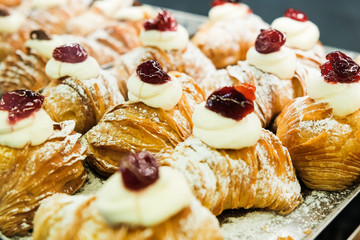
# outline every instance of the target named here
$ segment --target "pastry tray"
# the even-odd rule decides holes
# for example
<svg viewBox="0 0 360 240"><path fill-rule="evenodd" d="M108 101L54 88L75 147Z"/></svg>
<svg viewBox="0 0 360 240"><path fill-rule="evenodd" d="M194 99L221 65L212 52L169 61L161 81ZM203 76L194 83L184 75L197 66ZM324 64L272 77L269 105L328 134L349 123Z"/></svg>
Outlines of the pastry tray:
<svg viewBox="0 0 360 240"><path fill-rule="evenodd" d="M360 191L360 181L348 189L336 192L318 191L311 190L302 185L303 202L290 214L285 216L279 215L274 212L270 211L255 209L248 210L242 209L232 210L228 210L222 213L218 218L220 222L225 240L244 240L248 239L255 240L276 240L281 237L291 237L296 240L307 240L314 239L351 201ZM186 27L191 35L195 33L199 25L208 19L204 16L179 11L171 10L175 15L180 24ZM76 194L93 194L100 188L104 181L89 171L88 177L84 185ZM28 240L33 239L29 236L24 237L16 237L10 238L16 240ZM354 58L358 53L345 50L340 50L345 52ZM325 46L327 52L335 51L335 48ZM5 237L0 234L0 240L10 240Z"/></svg>

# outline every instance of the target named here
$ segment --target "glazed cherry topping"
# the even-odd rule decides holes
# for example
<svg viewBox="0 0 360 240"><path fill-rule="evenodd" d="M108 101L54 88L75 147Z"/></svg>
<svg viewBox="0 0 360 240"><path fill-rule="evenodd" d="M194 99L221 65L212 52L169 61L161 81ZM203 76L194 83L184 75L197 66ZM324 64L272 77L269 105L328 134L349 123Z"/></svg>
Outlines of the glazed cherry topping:
<svg viewBox="0 0 360 240"><path fill-rule="evenodd" d="M168 31L176 31L177 29L177 21L176 21L174 16L168 12L164 10L161 9L155 19L147 19L149 20L145 21L144 26L145 30L149 30Z"/></svg>
<svg viewBox="0 0 360 240"><path fill-rule="evenodd" d="M272 53L273 52L279 51L281 47L285 44L286 38L284 34L279 31L275 29L269 29L267 30L261 29L261 33L258 36L255 42L255 48L257 52L264 54Z"/></svg>
<svg viewBox="0 0 360 240"><path fill-rule="evenodd" d="M242 1L240 0L215 0L213 1L212 1L211 5L212 7L225 4L228 3L239 3Z"/></svg>
<svg viewBox="0 0 360 240"><path fill-rule="evenodd" d="M136 72L139 77L143 82L151 84L162 84L167 82L171 80L171 77L165 72L163 70L160 64L156 61L153 60L149 60L144 62L137 67Z"/></svg>
<svg viewBox="0 0 360 240"><path fill-rule="evenodd" d="M289 8L286 12L285 10L284 16L292 19L297 21L304 22L308 21L308 16L307 18L306 14L301 11L291 8Z"/></svg>
<svg viewBox="0 0 360 240"><path fill-rule="evenodd" d="M253 102L255 99L255 86L246 83L239 86L231 87L224 87L217 90L212 93L208 98L206 102L205 107L212 111L217 113L225 117L234 119L238 121L242 119L254 111L254 106Z"/></svg>
<svg viewBox="0 0 360 240"><path fill-rule="evenodd" d="M35 30L31 32L30 35L30 39L45 40L51 40L51 38L45 31L41 30Z"/></svg>
<svg viewBox="0 0 360 240"><path fill-rule="evenodd" d="M354 61L349 57L343 53L339 51L335 51L330 53L325 57L329 61L324 64L320 66L321 73L325 80L330 83L351 83L360 81L360 66Z"/></svg>
<svg viewBox="0 0 360 240"><path fill-rule="evenodd" d="M5 17L10 15L10 13L4 6L0 6L0 15L1 17Z"/></svg>
<svg viewBox="0 0 360 240"><path fill-rule="evenodd" d="M61 46L54 49L53 54L53 58L59 61L67 63L78 63L83 62L87 59L88 55L86 51L80 44L76 43L71 43L73 44L66 44Z"/></svg>
<svg viewBox="0 0 360 240"><path fill-rule="evenodd" d="M139 153L131 153L127 158L120 162L119 170L121 173L123 182L126 188L130 190L137 191L141 190L154 183L159 177L159 167L157 162L153 155L144 151Z"/></svg>
<svg viewBox="0 0 360 240"><path fill-rule="evenodd" d="M40 109L42 105L45 97L41 95L30 90L14 90L16 91L9 92L4 95L0 102L0 110L4 110L9 112L8 118L9 124L15 124L19 120L26 118L32 114Z"/></svg>

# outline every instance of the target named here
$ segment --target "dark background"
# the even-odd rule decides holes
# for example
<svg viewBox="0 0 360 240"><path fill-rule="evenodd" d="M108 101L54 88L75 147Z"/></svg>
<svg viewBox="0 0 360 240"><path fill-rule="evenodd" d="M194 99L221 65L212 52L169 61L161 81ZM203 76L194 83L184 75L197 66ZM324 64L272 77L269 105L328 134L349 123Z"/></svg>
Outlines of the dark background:
<svg viewBox="0 0 360 240"><path fill-rule="evenodd" d="M320 39L324 45L360 52L360 0L348 0L344 1L326 0L251 0L244 0L243 2L249 5L253 12L263 18L266 22L270 23L276 18L282 16L286 9L290 8L290 7L304 11L308 15L309 19L315 23L320 28ZM210 8L210 0L141 0L141 2L164 7L205 15L207 15Z"/></svg>

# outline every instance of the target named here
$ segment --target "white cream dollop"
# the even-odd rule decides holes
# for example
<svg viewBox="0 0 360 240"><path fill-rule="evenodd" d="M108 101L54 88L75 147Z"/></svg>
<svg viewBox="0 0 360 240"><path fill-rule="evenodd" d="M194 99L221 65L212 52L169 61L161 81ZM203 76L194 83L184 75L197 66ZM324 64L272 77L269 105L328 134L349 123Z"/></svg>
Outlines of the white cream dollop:
<svg viewBox="0 0 360 240"><path fill-rule="evenodd" d="M66 5L67 1L65 0L32 0L31 3L31 8L40 9L45 10L53 7L64 6Z"/></svg>
<svg viewBox="0 0 360 240"><path fill-rule="evenodd" d="M100 73L100 67L98 63L93 57L89 56L88 56L86 60L82 62L78 63L68 63L59 61L52 58L47 63L45 68L46 74L52 78L56 79L67 76L72 77L79 78L77 79L83 80L92 78L96 78Z"/></svg>
<svg viewBox="0 0 360 240"><path fill-rule="evenodd" d="M3 33L13 33L19 30L19 29L25 21L27 19L22 14L14 11L10 11L10 15L6 16L0 16L0 32Z"/></svg>
<svg viewBox="0 0 360 240"><path fill-rule="evenodd" d="M55 48L65 44L66 41L62 38L59 36L54 35L53 34L52 39L48 40L29 39L25 42L25 46L31 49L38 54L43 57L48 59L52 58L52 54Z"/></svg>
<svg viewBox="0 0 360 240"><path fill-rule="evenodd" d="M166 82L162 84L151 84L143 82L135 72L128 80L127 84L128 92L128 97L130 101L140 101L151 107L157 108L161 108L165 110L171 110L180 100L182 96L182 86L179 78L184 77L184 75L180 74L176 76L169 74L171 80Z"/></svg>
<svg viewBox="0 0 360 240"><path fill-rule="evenodd" d="M52 135L53 131L53 121L46 112L42 108L28 117L24 119L18 121L13 125L8 122L8 116L9 112L0 110L0 145L6 146L19 149L23 148L26 144L30 143L31 146L39 145L43 143Z"/></svg>
<svg viewBox="0 0 360 240"><path fill-rule="evenodd" d="M129 190L124 186L120 173L115 173L102 187L97 194L97 200L96 204L102 216L109 225L115 226L122 223L138 226L154 226L159 224L176 214L189 205L192 197L191 191L185 179L181 173L169 167L159 167L159 178L156 182L144 189L139 191L133 191Z"/></svg>
<svg viewBox="0 0 360 240"><path fill-rule="evenodd" d="M308 82L308 96L316 101L328 102L329 106L333 109L333 115L336 116L343 117L352 113L360 109L360 82L352 83L327 83L318 71L317 76L312 77Z"/></svg>
<svg viewBox="0 0 360 240"><path fill-rule="evenodd" d="M211 8L208 15L210 20L213 21L227 20L231 19L244 18L248 16L251 12L250 8L245 4L241 3L237 4L231 3L226 3L224 4L215 6Z"/></svg>
<svg viewBox="0 0 360 240"><path fill-rule="evenodd" d="M258 117L255 113L251 113L239 121L221 116L221 115L206 108L205 102L196 106L192 118L194 126L193 131L194 136L198 138L211 147L222 149L239 149L255 145L259 139L262 131L261 123Z"/></svg>
<svg viewBox="0 0 360 240"><path fill-rule="evenodd" d="M320 36L320 33L318 28L315 24L310 21L301 22L287 17L281 17L276 19L275 19L271 25L271 27L285 33L287 38L285 44L286 46L303 50L308 50L312 48L318 41Z"/></svg>
<svg viewBox="0 0 360 240"><path fill-rule="evenodd" d="M187 31L184 27L179 24L178 23L177 30L175 31L167 31L149 30L146 31L143 29L140 35L140 39L142 43L143 46L150 46L157 47L164 51L177 50L181 50L185 49L189 41L189 35Z"/></svg>
<svg viewBox="0 0 360 240"><path fill-rule="evenodd" d="M282 46L279 51L273 52L274 53L263 54L256 51L255 47L252 47L248 50L246 58L247 58L248 63L265 72L273 74L277 76L281 79L291 79L294 75L296 68L296 56L295 52L287 47Z"/></svg>
<svg viewBox="0 0 360 240"><path fill-rule="evenodd" d="M94 7L98 9L104 14L108 17L113 18L117 10L126 7L131 7L134 1L132 0L102 0L100 1L95 1L93 5Z"/></svg>
<svg viewBox="0 0 360 240"><path fill-rule="evenodd" d="M149 6L144 5L140 6L133 6L129 7L121 8L114 14L114 18L118 20L119 20L140 21L146 18L155 16L155 14L151 7Z"/></svg>

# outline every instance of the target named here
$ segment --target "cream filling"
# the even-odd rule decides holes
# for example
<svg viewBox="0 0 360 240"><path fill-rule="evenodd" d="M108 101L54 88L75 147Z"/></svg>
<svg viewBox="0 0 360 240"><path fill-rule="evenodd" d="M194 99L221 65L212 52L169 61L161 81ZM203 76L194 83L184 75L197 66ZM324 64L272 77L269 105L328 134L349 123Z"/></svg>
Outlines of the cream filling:
<svg viewBox="0 0 360 240"><path fill-rule="evenodd" d="M251 113L239 121L229 118L224 117L206 108L205 102L196 106L192 118L194 126L193 129L193 135L211 147L221 149L240 149L246 147L254 146L259 139L262 131L261 122L255 113Z"/></svg>
<svg viewBox="0 0 360 240"><path fill-rule="evenodd" d="M158 225L171 217L189 205L191 200L192 195L189 187L185 179L181 173L169 167L161 167L159 170L159 178L156 182L144 189L139 191L132 191L127 189L123 184L120 173L116 173L108 179L98 193L97 196L96 204L105 221L110 225L115 226L123 223L131 225L148 227Z"/></svg>
<svg viewBox="0 0 360 240"><path fill-rule="evenodd" d="M118 20L138 21L140 21L148 17L151 17L155 15L155 14L151 7L149 6L144 5L142 6L133 6L131 7L121 8L114 14L114 18Z"/></svg>
<svg viewBox="0 0 360 240"><path fill-rule="evenodd" d="M256 51L255 47L251 47L247 53L247 60L250 64L263 71L269 73L273 74L277 76L281 79L291 79L294 75L296 68L296 55L293 50L286 47L282 46L279 51L273 52L274 53L263 54Z"/></svg>
<svg viewBox="0 0 360 240"><path fill-rule="evenodd" d="M58 61L53 58L50 59L46 65L46 66L45 70L47 75L52 78L56 79L67 76L77 78L81 80L93 78L96 78L100 73L100 67L98 63L93 57L89 56L88 56L86 60L82 62L78 63L69 63Z"/></svg>
<svg viewBox="0 0 360 240"><path fill-rule="evenodd" d="M187 31L183 26L179 25L178 25L176 31L165 31L151 30L145 31L143 30L140 35L140 38L143 46L152 46L157 47L164 51L177 50L181 50L185 49L189 41L189 35Z"/></svg>
<svg viewBox="0 0 360 240"><path fill-rule="evenodd" d="M295 48L303 50L308 50L312 48L318 41L320 36L320 33L318 28L315 24L310 21L303 22L297 21L287 17L281 17L274 20L271 26L273 28L285 33L287 37L285 45L289 47Z"/></svg>
<svg viewBox="0 0 360 240"><path fill-rule="evenodd" d="M26 19L22 14L15 12L10 12L12 13L8 16L1 16L0 19L0 32L3 33L13 33L19 30L19 29L25 21Z"/></svg>
<svg viewBox="0 0 360 240"><path fill-rule="evenodd" d="M151 107L164 109L165 110L170 110L177 105L180 100L182 96L182 86L180 80L176 77L170 74L171 80L162 84L152 84L146 83L141 80L135 72L129 79L127 83L128 93L128 97L130 101L138 101L142 102ZM180 77L184 77L182 74Z"/></svg>
<svg viewBox="0 0 360 240"><path fill-rule="evenodd" d="M319 72L318 72L317 76L315 76L308 81L308 96L316 101L323 102L327 102L333 110L333 115L336 116L343 117L350 114L356 112L360 107L360 83L338 83L334 84L326 82Z"/></svg>
<svg viewBox="0 0 360 240"><path fill-rule="evenodd" d="M48 40L29 39L25 42L25 46L29 48L39 55L43 57L48 59L52 58L52 54L55 48L65 44L65 40L59 36L52 36L52 39Z"/></svg>
<svg viewBox="0 0 360 240"><path fill-rule="evenodd" d="M240 3L242 4L224 3L226 4L219 5L211 8L208 15L209 15L209 19L212 21L216 21L232 19L243 18L247 17L250 13L250 8L245 4Z"/></svg>
<svg viewBox="0 0 360 240"><path fill-rule="evenodd" d="M7 147L20 149L25 147L29 142L31 146L39 145L43 143L52 135L53 131L53 122L47 113L42 109L40 109L27 118L20 120L13 125L9 124L8 119L8 111L0 111L0 145L7 146Z"/></svg>
<svg viewBox="0 0 360 240"><path fill-rule="evenodd" d="M53 7L64 6L66 5L67 1L65 0L32 0L31 3L31 8L41 9L45 10Z"/></svg>
<svg viewBox="0 0 360 240"><path fill-rule="evenodd" d="M94 1L96 2L92 5L101 11L102 13L108 17L113 18L117 10L126 7L130 7L132 6L134 1L132 0L103 0L99 1Z"/></svg>

